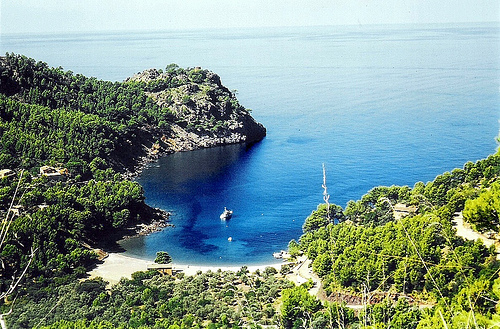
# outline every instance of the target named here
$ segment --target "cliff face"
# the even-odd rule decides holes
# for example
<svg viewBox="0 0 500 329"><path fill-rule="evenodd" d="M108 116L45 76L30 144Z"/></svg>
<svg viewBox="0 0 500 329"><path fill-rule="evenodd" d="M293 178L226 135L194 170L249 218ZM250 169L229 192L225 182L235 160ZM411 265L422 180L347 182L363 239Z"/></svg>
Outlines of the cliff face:
<svg viewBox="0 0 500 329"><path fill-rule="evenodd" d="M235 143L253 143L262 139L266 134L266 130L262 124L256 122L247 109L239 104L233 92L222 85L218 75L209 71L196 68L188 71L181 69L171 69L168 73L152 69L141 72L126 80L125 83L141 82L146 84L148 90L146 94L160 107L161 111L166 113L172 118L172 122L161 137L162 143L155 147L165 151L182 151Z"/></svg>

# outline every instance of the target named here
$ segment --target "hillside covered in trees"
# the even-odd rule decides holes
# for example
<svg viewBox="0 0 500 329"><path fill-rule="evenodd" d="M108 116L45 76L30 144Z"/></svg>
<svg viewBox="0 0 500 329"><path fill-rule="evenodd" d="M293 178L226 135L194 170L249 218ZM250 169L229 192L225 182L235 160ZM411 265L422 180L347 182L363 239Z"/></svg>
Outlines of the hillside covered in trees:
<svg viewBox="0 0 500 329"><path fill-rule="evenodd" d="M438 176L434 181L426 183L419 182L412 188L405 186L375 187L358 201L350 201L345 209L335 205L321 205L306 220L303 226L304 233L297 242L293 240L289 246L291 253L297 255L304 252L312 261L312 269L321 277L325 300L337 301L348 296L358 297L366 306L357 319L343 323L345 327L402 328L489 328L500 323L500 266L495 245L488 248L480 241L470 241L456 235L455 217L463 215L464 219L478 231L488 229L491 236L498 236L500 154L498 153L475 163L466 163L463 169L456 169Z"/></svg>
<svg viewBox="0 0 500 329"><path fill-rule="evenodd" d="M493 223L474 215L465 215L469 210L494 205L497 200L488 196L497 190L500 167L500 155L496 154L439 176L432 182L416 183L414 187L375 187L359 200L349 202L345 210L332 203L328 217L326 204L320 205L303 224L304 233L298 241L292 240L289 245L290 254L297 256L303 254L312 260L312 270L322 278L319 299L309 293L312 281L296 286L284 278L286 267L279 273L272 268L252 274L244 268L237 272L216 272L200 273L193 277L185 277L182 273L173 278L154 272L137 272L130 281L125 279L110 289L99 279L78 282L70 279L49 283L38 280L24 287L12 315L11 328L37 327L42 328L258 328L270 325L281 328L491 328L500 322L500 267L494 247L487 248L479 241L469 241L457 236L453 220L457 213L463 213L466 220L477 227L491 227ZM412 211L400 216L396 211L403 202Z"/></svg>
<svg viewBox="0 0 500 329"><path fill-rule="evenodd" d="M219 76L212 72L199 68L183 69L171 63L164 71L152 69L138 74L124 82L110 82L87 77L57 68L51 68L45 63L18 55L8 54L0 59L0 128L1 134L0 167L33 169L48 164L63 164L73 176L82 175L86 178L90 177L90 163L97 158L105 159L105 166L120 172L133 169L141 158L145 156L239 142L253 143L265 137L265 128L251 117L247 109L240 105L233 92L222 85Z"/></svg>
<svg viewBox="0 0 500 329"><path fill-rule="evenodd" d="M250 274L244 266L239 272L206 272L189 278L181 273L172 278L153 271L139 272L110 288L100 279L85 280L87 270L95 263L98 255L87 246L98 246L110 233L162 215L145 204L142 187L123 175L136 170L142 160L173 152L229 143L259 141L265 134L265 129L253 119L214 73L199 68L185 69L170 64L165 70L149 70L139 73L123 82L109 82L74 74L19 55L8 54L0 59L0 204L2 225L0 236L0 323L10 328L144 328L259 328L264 326L291 328L490 328L500 323L500 266L494 246L487 248L479 241L466 240L456 234L455 217L460 216L475 229L494 235L499 233L500 153L436 177L435 181L407 186L375 187L357 201L350 201L344 209L336 204L320 205L304 222L302 236L290 242L289 251L293 257L307 256L312 262L312 269L321 279L320 294L310 295L311 281L298 286L286 280L287 266L278 272L272 268Z"/></svg>

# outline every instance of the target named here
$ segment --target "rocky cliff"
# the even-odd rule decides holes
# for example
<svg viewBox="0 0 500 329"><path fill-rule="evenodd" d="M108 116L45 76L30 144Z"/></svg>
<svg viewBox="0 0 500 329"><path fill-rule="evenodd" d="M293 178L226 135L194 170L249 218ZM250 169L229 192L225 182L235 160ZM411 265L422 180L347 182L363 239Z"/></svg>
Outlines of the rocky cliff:
<svg viewBox="0 0 500 329"><path fill-rule="evenodd" d="M262 139L266 134L266 130L263 125L255 121L247 109L240 105L234 94L222 84L219 76L212 72L198 68L187 70L176 68L164 72L160 70L152 69L141 72L126 80L125 83L141 82L146 84L148 90L146 94L151 97L166 115L173 118L172 123L164 130L165 134L161 136L160 143L155 144L152 149L153 153L164 151L182 151L235 143L253 143Z"/></svg>

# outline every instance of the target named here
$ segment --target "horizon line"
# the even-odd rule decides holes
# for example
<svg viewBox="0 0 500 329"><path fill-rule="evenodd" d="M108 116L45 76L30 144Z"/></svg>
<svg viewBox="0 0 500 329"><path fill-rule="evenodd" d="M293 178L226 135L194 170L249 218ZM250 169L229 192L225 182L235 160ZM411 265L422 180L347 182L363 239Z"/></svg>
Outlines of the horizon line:
<svg viewBox="0 0 500 329"><path fill-rule="evenodd" d="M240 30L284 29L285 28L314 28L337 27L386 27L409 26L446 26L469 25L497 25L500 29L500 20L498 21L468 21L446 22L408 22L386 23L376 23L362 24L358 23L346 24L322 24L300 25L280 25L258 26L244 26L222 27L199 27L167 28L151 29L153 28L123 29L98 29L72 30L72 29L56 31L42 31L4 32L0 30L0 36L15 36L28 35L39 36L43 35L80 34L112 34L135 33L151 33L191 31L217 31Z"/></svg>

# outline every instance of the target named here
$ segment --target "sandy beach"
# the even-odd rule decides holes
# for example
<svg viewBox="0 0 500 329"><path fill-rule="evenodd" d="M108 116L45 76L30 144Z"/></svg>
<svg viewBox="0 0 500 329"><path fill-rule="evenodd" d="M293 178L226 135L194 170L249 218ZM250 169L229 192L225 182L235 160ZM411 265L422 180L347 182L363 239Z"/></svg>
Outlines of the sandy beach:
<svg viewBox="0 0 500 329"><path fill-rule="evenodd" d="M122 277L130 279L132 274L133 273L139 271L146 271L148 266L154 262L127 256L117 253L110 253L103 261L103 263L97 265L93 270L89 272L90 278L100 277L112 284L119 282Z"/></svg>
<svg viewBox="0 0 500 329"><path fill-rule="evenodd" d="M139 271L146 271L149 265L154 263L151 261L132 257L117 253L109 253L108 257L105 258L101 264L98 264L96 268L89 272L90 278L100 277L111 284L115 284L119 282L121 278L131 278L132 273ZM217 271L219 268L223 271L236 271L240 270L242 266L210 266L188 265L177 264L173 263L173 268L177 270L181 270L185 275L190 276L194 275L199 271L203 272L212 271ZM254 272L257 270L263 270L267 267L274 267L279 271L284 263L278 261L272 264L254 265L246 266L250 272Z"/></svg>

